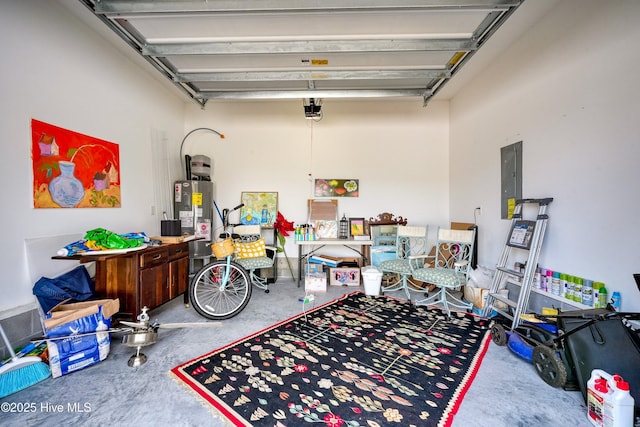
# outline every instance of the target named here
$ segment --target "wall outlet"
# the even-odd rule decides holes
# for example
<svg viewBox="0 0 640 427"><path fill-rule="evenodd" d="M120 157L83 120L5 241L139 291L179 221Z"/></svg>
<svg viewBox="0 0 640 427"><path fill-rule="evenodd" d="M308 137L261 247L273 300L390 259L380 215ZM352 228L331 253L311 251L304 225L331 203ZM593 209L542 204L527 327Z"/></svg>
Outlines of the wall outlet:
<svg viewBox="0 0 640 427"><path fill-rule="evenodd" d="M479 215L483 214L482 213L482 209L480 206L475 208L475 212Z"/></svg>

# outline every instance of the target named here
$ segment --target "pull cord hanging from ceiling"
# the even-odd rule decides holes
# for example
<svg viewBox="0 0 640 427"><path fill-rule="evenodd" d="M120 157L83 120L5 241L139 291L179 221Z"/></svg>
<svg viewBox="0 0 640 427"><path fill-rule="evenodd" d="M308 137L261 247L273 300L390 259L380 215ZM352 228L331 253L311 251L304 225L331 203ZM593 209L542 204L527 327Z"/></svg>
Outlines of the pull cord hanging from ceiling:
<svg viewBox="0 0 640 427"><path fill-rule="evenodd" d="M308 177L310 188L310 197L313 198L314 192L314 169L313 171L314 163L314 124L315 120L310 120L306 122L309 129L309 161L308 159L309 164L309 168Z"/></svg>

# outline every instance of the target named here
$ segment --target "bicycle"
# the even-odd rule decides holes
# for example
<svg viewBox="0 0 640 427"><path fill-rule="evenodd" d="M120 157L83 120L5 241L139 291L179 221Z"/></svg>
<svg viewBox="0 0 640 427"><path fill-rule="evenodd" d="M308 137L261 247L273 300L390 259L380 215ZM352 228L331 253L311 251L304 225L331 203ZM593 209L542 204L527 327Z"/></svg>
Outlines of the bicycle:
<svg viewBox="0 0 640 427"><path fill-rule="evenodd" d="M273 258L268 257L271 261L270 266L265 259L263 265L257 264L247 268L240 263L246 261L234 259L234 242L244 241L240 235L232 233L230 229L235 228L241 224L229 224L229 215L245 205L241 204L229 210L224 208L222 216L223 232L220 236L221 241L209 244L216 259L205 265L195 274L189 285L189 298L196 312L206 318L214 320L224 320L235 316L245 308L251 297L253 285L264 290L268 293L267 279L259 276L255 273L255 269L273 266ZM275 258L275 249L269 248L273 253ZM251 239L258 239L254 235Z"/></svg>

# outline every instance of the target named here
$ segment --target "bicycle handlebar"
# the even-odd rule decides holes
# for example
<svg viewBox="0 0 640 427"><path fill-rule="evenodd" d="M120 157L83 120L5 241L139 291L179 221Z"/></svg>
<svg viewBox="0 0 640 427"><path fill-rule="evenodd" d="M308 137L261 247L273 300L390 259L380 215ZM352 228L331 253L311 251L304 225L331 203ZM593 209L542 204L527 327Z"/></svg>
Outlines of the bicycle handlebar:
<svg viewBox="0 0 640 427"><path fill-rule="evenodd" d="M242 203L238 205L231 209L223 209L222 216L223 227L225 230L230 226L235 225L233 224L229 224L228 220L229 216L229 214L243 207L245 203Z"/></svg>

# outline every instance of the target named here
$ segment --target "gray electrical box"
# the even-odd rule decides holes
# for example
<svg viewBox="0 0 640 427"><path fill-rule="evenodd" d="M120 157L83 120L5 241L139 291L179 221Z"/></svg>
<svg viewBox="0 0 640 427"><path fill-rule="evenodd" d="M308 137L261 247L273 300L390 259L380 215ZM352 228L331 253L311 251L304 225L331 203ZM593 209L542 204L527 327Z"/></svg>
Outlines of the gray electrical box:
<svg viewBox="0 0 640 427"><path fill-rule="evenodd" d="M515 143L501 148L501 219L510 219L509 205L509 201L512 200L511 206L515 208L514 200L522 198L522 141Z"/></svg>

